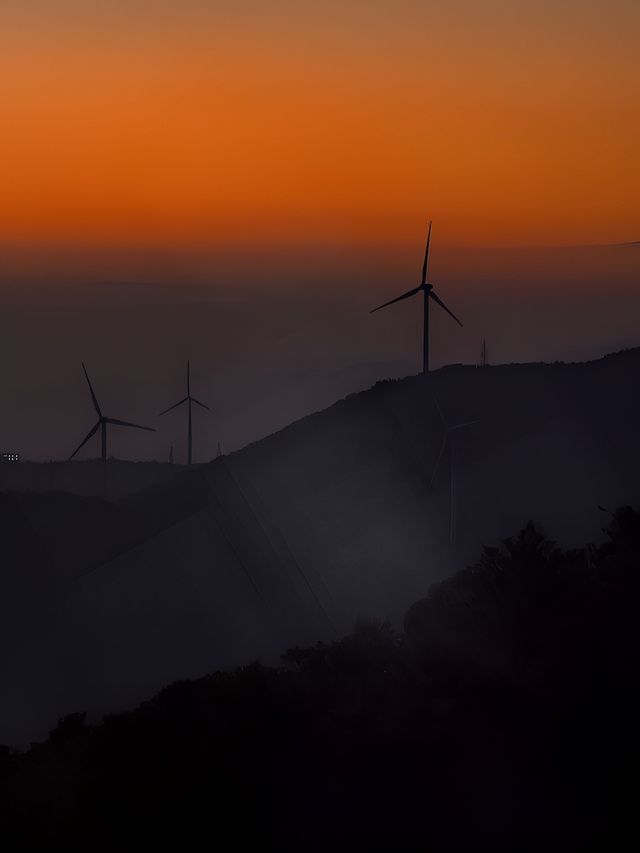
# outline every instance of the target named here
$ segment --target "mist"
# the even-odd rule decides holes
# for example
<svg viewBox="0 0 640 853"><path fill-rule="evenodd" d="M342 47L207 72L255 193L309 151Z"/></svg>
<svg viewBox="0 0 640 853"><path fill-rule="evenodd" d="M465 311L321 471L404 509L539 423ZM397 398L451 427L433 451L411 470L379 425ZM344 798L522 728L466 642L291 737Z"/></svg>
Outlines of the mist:
<svg viewBox="0 0 640 853"><path fill-rule="evenodd" d="M108 415L156 427L157 433L112 429L109 438L109 454L121 458L166 460L173 445L176 462L185 461L185 414L179 410L158 418L158 413L185 395L185 360L191 360L193 394L213 409L194 413L194 460L207 461L216 455L219 441L224 452L235 450L380 379L405 376L419 371L421 347L421 307L417 297L370 316L370 309L412 287L418 280L424 247L416 246L197 247L188 249L4 247L0 291L0 385L3 397L0 449L15 450L28 460L66 459L96 420L79 362L85 360L103 411ZM490 363L587 360L640 343L640 244L556 249L473 249L439 245L435 231L429 277L439 294L465 324L461 330L436 305L432 311L431 356L433 368L450 363L478 363L484 338ZM96 438L81 451L80 459L99 455Z"/></svg>

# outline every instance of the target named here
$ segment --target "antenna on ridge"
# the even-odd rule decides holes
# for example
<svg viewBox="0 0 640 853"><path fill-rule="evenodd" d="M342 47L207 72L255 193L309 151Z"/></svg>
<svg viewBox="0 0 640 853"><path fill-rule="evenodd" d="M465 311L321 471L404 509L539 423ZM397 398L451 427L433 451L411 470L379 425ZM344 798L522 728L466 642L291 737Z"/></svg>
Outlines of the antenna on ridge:
<svg viewBox="0 0 640 853"><path fill-rule="evenodd" d="M483 339L481 350L480 366L485 368L488 364L487 357L487 350L486 339Z"/></svg>

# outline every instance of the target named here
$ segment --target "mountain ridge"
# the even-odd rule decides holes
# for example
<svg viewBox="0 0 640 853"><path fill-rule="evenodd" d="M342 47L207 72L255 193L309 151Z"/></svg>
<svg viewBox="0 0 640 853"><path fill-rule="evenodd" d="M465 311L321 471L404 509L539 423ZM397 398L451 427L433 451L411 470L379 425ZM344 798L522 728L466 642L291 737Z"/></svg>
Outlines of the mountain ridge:
<svg viewBox="0 0 640 853"><path fill-rule="evenodd" d="M431 585L466 565L485 541L499 541L531 519L566 547L594 540L604 520L598 506L640 505L640 462L637 439L640 429L640 348L588 362L488 366L451 365L431 374L379 382L246 447L161 484L108 504L112 520L104 525L98 499L86 521L86 549L77 548L72 516L67 530L28 510L29 496L22 496L24 528L35 530L50 567L38 566L24 592L26 604L5 619L0 668L8 699L0 723L0 740L12 740L50 723L54 716L81 709L97 712L129 705L171 680L243 664L255 658L272 661L287 647L324 640L349 631L359 617L385 619L399 625L408 606L423 597ZM478 420L474 426L455 434L455 543L450 542L450 460L448 446L433 477L444 433L435 400L450 424ZM38 577L70 566L66 556L76 559L74 572L38 601ZM27 696L16 672L35 673Z"/></svg>

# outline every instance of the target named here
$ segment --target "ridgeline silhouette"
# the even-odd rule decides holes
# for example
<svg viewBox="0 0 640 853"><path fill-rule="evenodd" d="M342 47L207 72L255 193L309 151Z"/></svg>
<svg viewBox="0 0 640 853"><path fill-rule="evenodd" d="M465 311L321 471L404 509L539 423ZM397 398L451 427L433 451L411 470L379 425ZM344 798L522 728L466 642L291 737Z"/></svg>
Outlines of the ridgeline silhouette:
<svg viewBox="0 0 640 853"><path fill-rule="evenodd" d="M5 596L0 603L0 672L5 698L0 719L0 742L24 743L42 734L51 719L81 708L96 713L128 706L174 679L241 665L259 656L266 662L275 661L284 648L340 637L360 616L386 619L398 628L407 609L430 586L472 559L482 542L497 541L533 517L565 547L593 539L603 522L598 506L640 505L640 397L640 350L630 350L591 363L510 365L482 368L455 366L396 382L382 382L255 444L192 469L157 465L171 477L157 486L113 500L12 493L2 497ZM437 461L444 434L436 399L449 425L478 419L479 423L459 434L455 452L454 505L451 500L451 459ZM452 506L455 510L455 546L451 544ZM138 466L130 463L112 470L136 472ZM9 477L22 466L5 466Z"/></svg>

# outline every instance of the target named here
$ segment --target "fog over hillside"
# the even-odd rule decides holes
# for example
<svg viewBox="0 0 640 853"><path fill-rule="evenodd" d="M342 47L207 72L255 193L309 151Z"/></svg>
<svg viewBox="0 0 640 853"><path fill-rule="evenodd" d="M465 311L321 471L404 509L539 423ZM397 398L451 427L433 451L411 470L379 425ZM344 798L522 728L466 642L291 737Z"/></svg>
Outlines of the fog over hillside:
<svg viewBox="0 0 640 853"><path fill-rule="evenodd" d="M109 438L109 454L125 459L167 461L173 444L176 463L185 462L185 413L177 410L159 418L158 413L184 396L186 359L190 358L193 394L213 409L194 413L194 459L202 463L215 457L219 441L224 452L236 450L381 379L413 375L421 364L421 308L411 299L371 316L370 309L414 286L419 280L427 224L416 226L415 241L405 246L242 247L181 252L164 250L62 252L44 248L23 254L0 247L0 385L3 407L0 422L0 449L12 449L33 460L65 460L93 425L93 409L79 361L86 361L100 403L110 416L158 428L154 433L113 428ZM640 343L637 319L640 315L640 246L619 246L552 249L474 249L442 245L438 221L434 223L429 275L440 295L465 324L460 329L437 305L431 313L431 366L453 363L478 364L484 338L490 363L591 359ZM95 458L100 450L96 437L80 453L81 460Z"/></svg>
<svg viewBox="0 0 640 853"><path fill-rule="evenodd" d="M1 671L4 697L0 717L0 741L23 741L42 733L58 715L81 709L95 714L132 704L171 680L258 659L272 661L287 647L342 635L360 617L387 618L399 626L407 608L436 582L475 558L481 544L498 541L532 519L565 547L598 539L605 517L599 508L640 503L639 402L640 350L636 348L589 363L504 365L495 367L451 366L428 375L378 383L235 453L177 475L169 481L114 501L50 494L4 494L0 516L5 546ZM449 424L476 422L449 436L454 441L455 543L450 534L451 469L448 444L430 486L444 436L438 405Z"/></svg>

